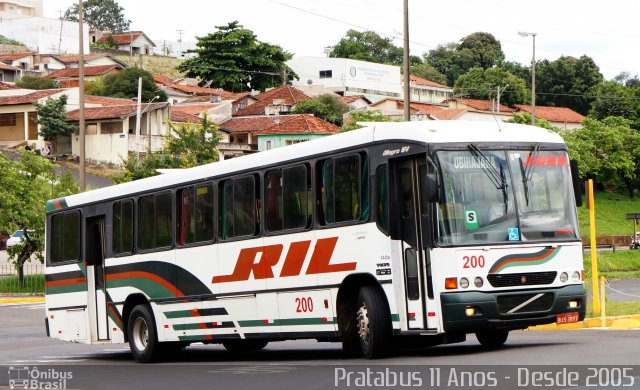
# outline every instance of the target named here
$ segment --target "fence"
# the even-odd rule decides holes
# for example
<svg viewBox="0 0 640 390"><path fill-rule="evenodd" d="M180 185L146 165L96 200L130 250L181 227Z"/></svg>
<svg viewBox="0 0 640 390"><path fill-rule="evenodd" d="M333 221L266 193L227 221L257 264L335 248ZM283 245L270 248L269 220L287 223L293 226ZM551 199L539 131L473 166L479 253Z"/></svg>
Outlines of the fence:
<svg viewBox="0 0 640 390"><path fill-rule="evenodd" d="M2 264L0 267L0 293L44 293L44 266L40 264L29 264L23 266L24 274L24 282L21 284L18 279L16 266L9 264Z"/></svg>

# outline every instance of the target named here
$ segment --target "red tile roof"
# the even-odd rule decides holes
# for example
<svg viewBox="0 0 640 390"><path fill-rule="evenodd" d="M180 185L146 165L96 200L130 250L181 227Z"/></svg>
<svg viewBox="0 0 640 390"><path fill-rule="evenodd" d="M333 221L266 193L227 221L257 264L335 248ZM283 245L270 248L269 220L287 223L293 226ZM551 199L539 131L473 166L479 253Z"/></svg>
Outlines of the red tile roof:
<svg viewBox="0 0 640 390"><path fill-rule="evenodd" d="M341 96L340 98L345 104L349 104L359 99L364 99L366 102L371 103L371 102L369 99L362 95L355 95L351 96Z"/></svg>
<svg viewBox="0 0 640 390"><path fill-rule="evenodd" d="M218 88L211 88L186 86L175 83L175 80L160 74L154 72L153 77L155 82L161 86L165 86L186 93L198 96L220 96L222 100L238 100L250 94L249 92L241 93L234 93ZM190 99L190 102L205 102L210 100L207 97L202 99Z"/></svg>
<svg viewBox="0 0 640 390"><path fill-rule="evenodd" d="M244 133L249 132L254 132L262 130L272 126L276 125L278 120L282 120L283 116L252 116L254 117L234 118L220 124L221 128L230 132Z"/></svg>
<svg viewBox="0 0 640 390"><path fill-rule="evenodd" d="M85 103L106 106L110 106L119 105L117 106L134 104L131 99L116 98L90 95L85 95Z"/></svg>
<svg viewBox="0 0 640 390"><path fill-rule="evenodd" d="M60 92L64 91L64 89L51 89L47 90L42 90L31 93L26 95L16 96L10 96L0 97L0 106L11 105L31 104L45 98Z"/></svg>
<svg viewBox="0 0 640 390"><path fill-rule="evenodd" d="M420 103L411 103L410 106L413 109L417 111L414 115L420 115L420 114L429 116L439 120L450 120L455 119L466 111L463 109L456 109L438 106L430 104Z"/></svg>
<svg viewBox="0 0 640 390"><path fill-rule="evenodd" d="M338 133L341 129L337 126L328 122L309 114L304 114L302 115L280 116L281 120L280 123L256 132L256 134L262 135L271 134L324 134L329 135Z"/></svg>
<svg viewBox="0 0 640 390"><path fill-rule="evenodd" d="M488 100L471 99L455 98L446 100L449 101L459 102L475 110L491 112L492 108L492 102ZM516 110L512 108L502 105L500 105L500 112L515 112Z"/></svg>
<svg viewBox="0 0 640 390"><path fill-rule="evenodd" d="M20 59L26 57L33 56L33 53L29 52L21 52L21 53L1 54L0 57L0 61L12 61Z"/></svg>
<svg viewBox="0 0 640 390"><path fill-rule="evenodd" d="M129 117L135 116L137 113L137 104L130 104L127 105L99 107L85 108L85 120L123 119ZM75 122L79 121L79 110L75 110L66 114L67 121ZM167 106L169 103L150 103L150 110L159 109ZM147 110L148 104L142 104L142 110Z"/></svg>
<svg viewBox="0 0 640 390"><path fill-rule="evenodd" d="M5 90L18 89L18 88L12 85L2 82L0 82L0 90Z"/></svg>
<svg viewBox="0 0 640 390"><path fill-rule="evenodd" d="M284 85L255 96L258 101L234 113L233 116L258 115L264 115L266 107L273 104L273 100L282 100L284 104L292 106L296 104L300 101L311 99L300 90L289 85Z"/></svg>
<svg viewBox="0 0 640 390"><path fill-rule="evenodd" d="M172 113L174 111L188 114L197 116L208 110L217 107L221 104L212 103L207 104L194 104L182 105L180 104L172 106Z"/></svg>
<svg viewBox="0 0 640 390"><path fill-rule="evenodd" d="M116 65L102 65L100 66L89 66L84 68L84 76L101 76L109 73L112 71L121 69ZM60 78L79 78L79 68L66 68L51 73L44 77L53 79Z"/></svg>
<svg viewBox="0 0 640 390"><path fill-rule="evenodd" d="M163 75L157 73L153 73L153 77L155 82L164 85L169 86L175 84L174 82L175 81L170 78Z"/></svg>
<svg viewBox="0 0 640 390"><path fill-rule="evenodd" d="M141 36L146 35L141 31L132 31L130 32L116 33L103 36L98 42L109 42L109 36L113 37L117 45L122 45L129 44L137 39Z"/></svg>
<svg viewBox="0 0 640 390"><path fill-rule="evenodd" d="M416 84L417 85L434 87L443 88L451 88L449 87L432 81L427 79L422 78L412 75L410 75L410 83Z"/></svg>
<svg viewBox="0 0 640 390"><path fill-rule="evenodd" d="M53 55L52 57L58 61L65 64L69 64L78 63L81 56L77 55ZM105 55L95 53L93 54L87 54L83 56L85 62L86 61L99 57L103 57Z"/></svg>
<svg viewBox="0 0 640 390"><path fill-rule="evenodd" d="M536 106L536 117L539 118L544 119L550 122L573 123L581 123L586 117L566 107ZM530 105L516 105L517 109L531 114L532 109Z"/></svg>
<svg viewBox="0 0 640 390"><path fill-rule="evenodd" d="M19 69L15 67L2 63L0 63L0 69L7 70L11 70L18 71Z"/></svg>
<svg viewBox="0 0 640 390"><path fill-rule="evenodd" d="M190 114L185 112L176 111L172 108L170 115L171 122L182 123L192 123L197 124L202 123L202 118L198 117L200 116Z"/></svg>

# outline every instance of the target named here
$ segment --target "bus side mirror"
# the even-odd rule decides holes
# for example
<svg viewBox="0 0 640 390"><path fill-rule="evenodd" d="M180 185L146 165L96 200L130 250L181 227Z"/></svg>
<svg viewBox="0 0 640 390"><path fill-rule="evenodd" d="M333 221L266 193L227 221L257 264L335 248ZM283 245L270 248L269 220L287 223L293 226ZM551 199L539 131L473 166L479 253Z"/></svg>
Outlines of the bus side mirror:
<svg viewBox="0 0 640 390"><path fill-rule="evenodd" d="M583 205L582 194L581 184L579 179L579 175L578 164L576 160L570 160L570 167L574 192L576 205L577 207L581 207Z"/></svg>
<svg viewBox="0 0 640 390"><path fill-rule="evenodd" d="M428 202L434 203L439 202L439 198L438 194L439 194L437 182L437 177L435 173L427 173L425 181L425 195Z"/></svg>

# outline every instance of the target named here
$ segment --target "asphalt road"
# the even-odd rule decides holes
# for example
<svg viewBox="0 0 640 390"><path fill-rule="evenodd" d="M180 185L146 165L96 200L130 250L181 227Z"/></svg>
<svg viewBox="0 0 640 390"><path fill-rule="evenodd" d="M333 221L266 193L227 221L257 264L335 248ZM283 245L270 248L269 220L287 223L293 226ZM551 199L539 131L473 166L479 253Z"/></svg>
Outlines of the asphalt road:
<svg viewBox="0 0 640 390"><path fill-rule="evenodd" d="M44 326L44 311L42 303L10 306L0 306L0 388L9 381L10 367L42 371L72 374L65 386L69 388L100 389L125 388L148 389L190 388L231 389L327 389L332 388L375 387L373 382L367 386L365 375L386 375L387 385L393 384L392 378L420 379L419 388L439 388L428 382L435 379L434 368L439 367L443 373L441 388L475 388L471 386L450 386L451 369L457 373L469 371L476 385L487 372L497 371L499 378L496 389L527 388L526 383L513 383L516 371L520 381L520 370L583 370L582 377L586 376L588 367L593 367L611 377L625 367L630 367L626 384L633 383L632 389L640 389L639 329L622 331L590 329L567 331L513 331L504 348L497 350L482 349L472 335L463 343L420 349L400 351L390 358L372 361L344 358L338 343L318 343L314 341L292 341L269 344L265 350L245 355L232 355L219 346L194 345L188 348L180 355L165 363L141 366L134 361L126 345L99 345L91 346L68 343L46 338ZM354 381L361 377L363 386L358 386ZM415 377L409 377L412 371L421 373Z"/></svg>

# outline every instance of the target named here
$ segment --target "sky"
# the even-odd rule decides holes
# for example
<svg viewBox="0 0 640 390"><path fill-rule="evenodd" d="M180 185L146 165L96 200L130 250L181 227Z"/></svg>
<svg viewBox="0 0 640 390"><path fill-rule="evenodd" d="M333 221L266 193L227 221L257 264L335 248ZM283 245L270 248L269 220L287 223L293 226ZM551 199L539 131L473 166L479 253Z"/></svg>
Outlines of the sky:
<svg viewBox="0 0 640 390"><path fill-rule="evenodd" d="M590 56L596 63L607 80L625 71L633 75L640 74L640 29L635 27L640 10L640 0L611 0L605 3L599 0L459 0L455 1L409 0L409 34L411 54L420 56L441 44L456 42L474 32L482 31L492 33L501 43L506 60L528 65L532 59L533 49L532 36L520 37L517 31L536 32L535 53L537 60L545 59L554 60L561 56ZM403 0L169 0L116 0L124 9L125 17L132 21L131 29L144 31L151 39L177 41L181 29L183 42L195 41L197 37L216 31L216 27L237 20L245 27L253 31L261 41L279 45L295 56L325 56L325 48L337 43L349 29L372 30L383 36L393 38L396 46L402 46ZM44 16L56 18L75 2L72 0L44 0Z"/></svg>

